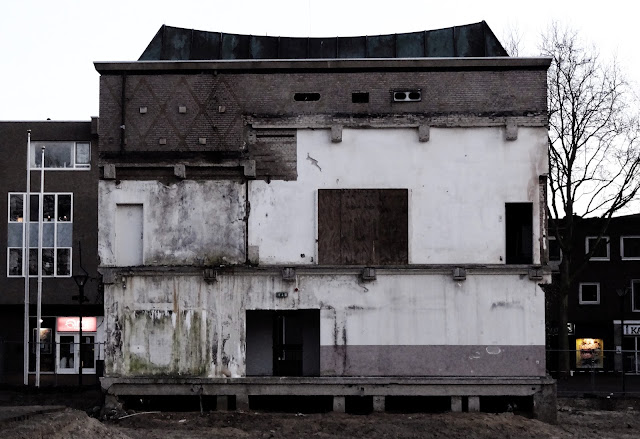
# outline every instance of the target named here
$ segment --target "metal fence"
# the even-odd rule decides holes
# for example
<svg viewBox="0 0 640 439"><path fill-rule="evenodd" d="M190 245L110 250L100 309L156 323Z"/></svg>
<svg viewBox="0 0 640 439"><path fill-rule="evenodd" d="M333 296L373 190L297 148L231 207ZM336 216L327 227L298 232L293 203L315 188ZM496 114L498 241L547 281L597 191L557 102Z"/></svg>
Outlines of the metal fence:
<svg viewBox="0 0 640 439"><path fill-rule="evenodd" d="M562 351L558 350L547 350L547 372L557 380L558 396L625 396L640 397L640 352L632 350L573 350L563 351L569 356L570 370L566 373L559 373L558 368L558 360Z"/></svg>

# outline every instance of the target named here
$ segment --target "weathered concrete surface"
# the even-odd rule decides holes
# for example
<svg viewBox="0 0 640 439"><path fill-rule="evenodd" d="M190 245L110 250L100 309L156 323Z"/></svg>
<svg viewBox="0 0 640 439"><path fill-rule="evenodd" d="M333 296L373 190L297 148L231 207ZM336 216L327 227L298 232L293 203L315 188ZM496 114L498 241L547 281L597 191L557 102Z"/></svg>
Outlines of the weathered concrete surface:
<svg viewBox="0 0 640 439"><path fill-rule="evenodd" d="M544 295L538 284L519 274L494 276L470 275L462 282L454 282L450 276L414 272L379 275L376 281L364 283L355 275L327 274L323 275L299 274L294 282L284 281L279 272L256 271L247 273L219 274L216 282L206 283L200 274L151 276L127 276L124 284L119 281L105 286L106 376L180 375L207 377L238 377L246 375L246 310L277 310L320 309L321 375L402 375L410 372L401 363L411 364L416 375L447 374L436 363L421 355L415 357L416 351L444 353L443 364L457 365L453 372L462 376L489 376L544 375ZM370 354L383 351L402 353L401 357ZM351 359L349 354L360 349L364 354ZM277 298L275 292L288 292L287 298Z"/></svg>
<svg viewBox="0 0 640 439"><path fill-rule="evenodd" d="M539 176L548 173L547 149L547 132L545 128L520 128L517 141L506 141L503 127L477 128L431 128L429 142L420 142L416 128L370 129L344 129L341 144L331 144L330 130L298 130L298 177L296 181L249 181L249 198L252 208L249 220L249 245L258 248L260 264L314 264L318 261L317 238L318 217L317 194L319 189L362 189L407 188L409 192L409 264L459 264L472 263L505 264L505 202L531 202L533 206L533 262L539 265L541 244Z"/></svg>
<svg viewBox="0 0 640 439"><path fill-rule="evenodd" d="M245 259L245 207L244 184L231 181L195 181L189 180L166 186L156 181L124 181L120 182L101 180L99 186L98 252L102 266L120 266L116 258L116 208L119 204L126 205L137 204L143 206L143 263L150 266L167 265L219 265L244 263Z"/></svg>

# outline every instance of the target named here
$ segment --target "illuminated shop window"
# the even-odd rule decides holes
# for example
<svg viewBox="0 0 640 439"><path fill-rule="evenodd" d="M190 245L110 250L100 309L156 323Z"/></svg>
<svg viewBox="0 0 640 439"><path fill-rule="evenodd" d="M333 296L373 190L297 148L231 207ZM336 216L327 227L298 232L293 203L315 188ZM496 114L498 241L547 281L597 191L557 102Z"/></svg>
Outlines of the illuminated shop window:
<svg viewBox="0 0 640 439"><path fill-rule="evenodd" d="M576 340L576 368L603 368L603 339L585 338L580 338Z"/></svg>

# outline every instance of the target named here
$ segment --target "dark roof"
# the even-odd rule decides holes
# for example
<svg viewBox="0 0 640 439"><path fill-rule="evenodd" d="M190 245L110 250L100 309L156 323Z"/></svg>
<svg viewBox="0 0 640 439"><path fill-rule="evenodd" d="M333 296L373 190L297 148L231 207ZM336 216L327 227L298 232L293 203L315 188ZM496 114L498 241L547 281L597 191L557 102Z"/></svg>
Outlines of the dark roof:
<svg viewBox="0 0 640 439"><path fill-rule="evenodd" d="M163 25L138 60L142 61L175 60L309 59L373 58L478 57L503 57L508 55L485 21L477 23L435 30L398 34L367 36L323 38L299 38L244 35L201 31L167 26Z"/></svg>

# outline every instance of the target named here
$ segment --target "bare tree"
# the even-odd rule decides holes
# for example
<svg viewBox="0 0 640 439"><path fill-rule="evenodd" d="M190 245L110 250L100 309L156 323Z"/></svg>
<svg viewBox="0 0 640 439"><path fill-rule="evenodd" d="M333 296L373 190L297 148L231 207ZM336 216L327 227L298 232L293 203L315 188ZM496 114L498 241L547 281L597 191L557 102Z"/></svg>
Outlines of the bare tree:
<svg viewBox="0 0 640 439"><path fill-rule="evenodd" d="M560 351L558 369L562 375L569 371L568 316L568 296L577 276L601 243L611 217L635 199L640 187L640 159L638 143L638 124L634 99L615 61L602 62L596 51L581 44L577 33L553 24L542 38L542 55L552 57L552 63L548 71L549 131L549 216L555 225L554 232L563 256L560 268L560 281L557 288L559 347ZM585 255L583 242L576 242L577 221L582 217L599 217L599 232L595 246Z"/></svg>

